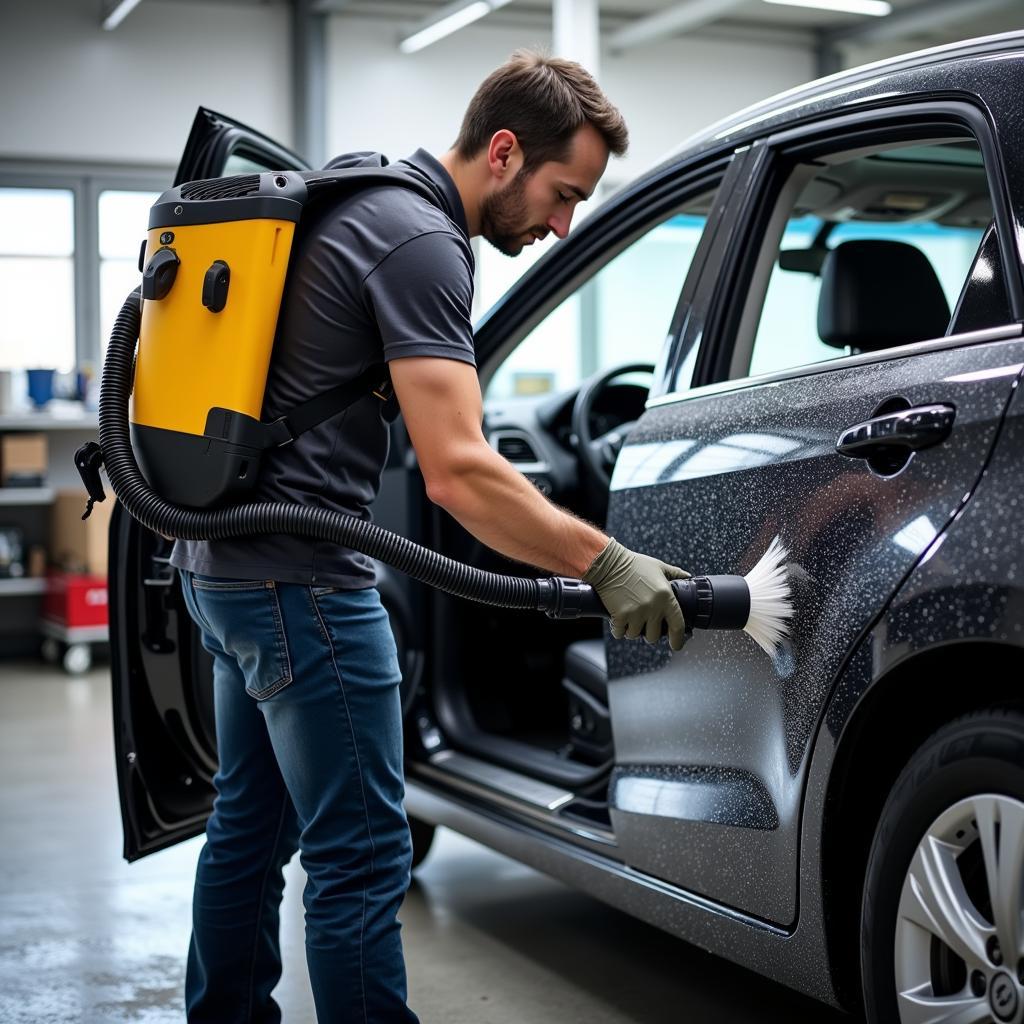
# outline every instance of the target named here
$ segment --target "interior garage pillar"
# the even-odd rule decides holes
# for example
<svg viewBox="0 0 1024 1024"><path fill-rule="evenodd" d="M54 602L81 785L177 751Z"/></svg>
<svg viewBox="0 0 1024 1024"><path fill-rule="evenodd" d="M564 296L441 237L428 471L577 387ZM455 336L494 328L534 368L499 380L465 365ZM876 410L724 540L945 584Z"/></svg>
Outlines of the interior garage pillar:
<svg viewBox="0 0 1024 1024"><path fill-rule="evenodd" d="M600 81L600 53L598 0L553 0L553 51L555 56L569 58L583 65L596 80Z"/></svg>
<svg viewBox="0 0 1024 1024"><path fill-rule="evenodd" d="M311 0L294 0L292 8L291 54L292 62L292 105L294 148L317 168L321 167L327 158L326 149L326 42L327 15Z"/></svg>
<svg viewBox="0 0 1024 1024"><path fill-rule="evenodd" d="M553 52L555 56L575 60L588 70L596 80L600 82L600 49L598 0L553 0ZM581 379L591 376L600 367L599 306L598 281L591 281L579 291L579 372Z"/></svg>

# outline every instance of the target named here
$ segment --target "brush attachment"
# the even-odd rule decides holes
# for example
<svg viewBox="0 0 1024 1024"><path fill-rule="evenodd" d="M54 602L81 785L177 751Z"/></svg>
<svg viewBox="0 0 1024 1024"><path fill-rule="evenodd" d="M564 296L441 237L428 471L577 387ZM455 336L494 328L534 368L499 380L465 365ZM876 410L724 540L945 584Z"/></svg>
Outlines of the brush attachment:
<svg viewBox="0 0 1024 1024"><path fill-rule="evenodd" d="M777 536L765 553L749 573L744 577L750 594L750 608L748 621L743 628L765 652L771 655L784 637L788 635L788 622L794 612L786 565L787 552Z"/></svg>
<svg viewBox="0 0 1024 1024"><path fill-rule="evenodd" d="M700 576L671 583L689 628L706 629L741 629L747 632L758 645L770 655L788 631L788 620L793 612L785 562L788 553L776 537L759 561L747 575Z"/></svg>
<svg viewBox="0 0 1024 1024"><path fill-rule="evenodd" d="M787 551L777 536L747 576L731 575L701 576L670 582L682 610L688 629L743 629L770 657L788 632L788 622L793 612L786 562ZM537 581L542 601L537 606L553 618L608 615L595 590L583 581L562 577L553 577Z"/></svg>

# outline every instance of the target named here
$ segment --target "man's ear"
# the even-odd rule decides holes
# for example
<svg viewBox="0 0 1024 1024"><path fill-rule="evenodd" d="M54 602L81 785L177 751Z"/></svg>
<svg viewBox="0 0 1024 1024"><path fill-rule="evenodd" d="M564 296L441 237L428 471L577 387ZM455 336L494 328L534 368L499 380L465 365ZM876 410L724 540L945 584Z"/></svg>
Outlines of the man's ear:
<svg viewBox="0 0 1024 1024"><path fill-rule="evenodd" d="M515 175L522 163L522 154L515 133L507 129L501 129L492 136L488 149L488 164L492 175L503 180Z"/></svg>

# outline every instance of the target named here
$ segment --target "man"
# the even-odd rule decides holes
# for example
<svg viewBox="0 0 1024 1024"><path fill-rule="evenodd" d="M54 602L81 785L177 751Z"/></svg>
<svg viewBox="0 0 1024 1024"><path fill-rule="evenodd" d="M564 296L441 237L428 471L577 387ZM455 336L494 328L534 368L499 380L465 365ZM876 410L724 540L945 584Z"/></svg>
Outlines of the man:
<svg viewBox="0 0 1024 1024"><path fill-rule="evenodd" d="M370 559L358 552L298 537L264 536L228 541L175 543L171 563L180 569L185 601L214 660L214 696L220 765L215 781L218 794L197 869L186 987L191 1022L277 1022L281 1014L270 994L280 975L278 920L284 866L298 847L308 881L305 892L307 961L320 1024L417 1020L408 1007L397 912L409 882L411 846L404 810L399 665ZM591 581L612 614L612 634L657 642L667 620L672 648L683 646L684 619L667 581L687 574L648 556L628 551L599 530L550 503L484 439L470 315L473 287L472 235L481 235L509 256L550 233L566 237L576 205L591 196L612 154L624 153L628 134L621 116L579 64L520 51L488 77L473 98L453 148L437 159L422 149L396 166L427 184L436 202L401 187L373 186L313 214L296 241L264 403L264 418L272 418L384 359L430 496L484 543L518 561ZM267 456L257 500L301 502L368 518L388 449L388 424L398 413L395 403L370 396ZM356 153L331 165L380 164L379 156Z"/></svg>

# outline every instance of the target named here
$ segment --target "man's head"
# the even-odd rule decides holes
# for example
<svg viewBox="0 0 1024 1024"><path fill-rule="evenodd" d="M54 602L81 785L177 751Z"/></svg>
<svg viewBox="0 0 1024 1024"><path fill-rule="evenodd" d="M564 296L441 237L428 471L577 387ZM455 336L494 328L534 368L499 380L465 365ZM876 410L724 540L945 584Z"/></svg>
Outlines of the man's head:
<svg viewBox="0 0 1024 1024"><path fill-rule="evenodd" d="M519 50L482 83L466 111L460 133L445 161L460 188L472 234L481 234L506 255L517 255L526 244L553 231L561 238L567 234L576 204L590 197L606 166L610 153L621 156L628 146L628 133L620 112L612 105L587 71L575 62Z"/></svg>

